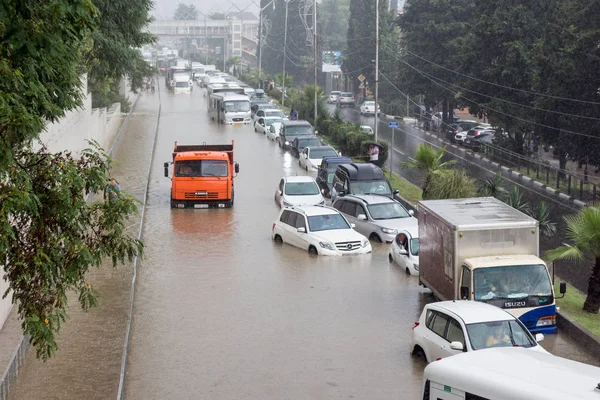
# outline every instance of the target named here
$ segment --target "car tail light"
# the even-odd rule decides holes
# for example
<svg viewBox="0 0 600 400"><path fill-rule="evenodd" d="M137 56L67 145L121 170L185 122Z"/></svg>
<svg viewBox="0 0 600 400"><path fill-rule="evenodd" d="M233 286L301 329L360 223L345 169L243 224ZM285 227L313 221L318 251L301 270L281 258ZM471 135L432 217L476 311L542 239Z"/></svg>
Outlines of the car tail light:
<svg viewBox="0 0 600 400"><path fill-rule="evenodd" d="M274 222L272 225L272 229L273 231L276 225Z"/></svg>
<svg viewBox="0 0 600 400"><path fill-rule="evenodd" d="M414 329L419 326L419 322L414 322L413 327L412 325L412 329Z"/></svg>

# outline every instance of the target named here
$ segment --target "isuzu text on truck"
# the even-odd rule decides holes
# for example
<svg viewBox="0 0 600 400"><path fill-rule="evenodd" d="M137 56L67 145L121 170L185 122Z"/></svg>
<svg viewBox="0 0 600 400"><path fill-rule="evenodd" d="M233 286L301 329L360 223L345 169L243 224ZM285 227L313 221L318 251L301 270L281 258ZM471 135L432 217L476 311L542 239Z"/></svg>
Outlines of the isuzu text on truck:
<svg viewBox="0 0 600 400"><path fill-rule="evenodd" d="M466 199L431 200L419 202L419 283L429 288L437 298L442 300L465 299L485 302L505 309L519 319L531 332L556 333L556 310L553 286L547 266L539 257L539 222L493 197ZM561 283L561 293L565 293L566 285Z"/></svg>
<svg viewBox="0 0 600 400"><path fill-rule="evenodd" d="M233 159L233 151L234 141L229 145L178 145L176 141L173 152L173 161L164 163L164 176L169 178L169 165L172 164L171 208L228 208L233 206L234 200L234 178L239 171L239 165Z"/></svg>

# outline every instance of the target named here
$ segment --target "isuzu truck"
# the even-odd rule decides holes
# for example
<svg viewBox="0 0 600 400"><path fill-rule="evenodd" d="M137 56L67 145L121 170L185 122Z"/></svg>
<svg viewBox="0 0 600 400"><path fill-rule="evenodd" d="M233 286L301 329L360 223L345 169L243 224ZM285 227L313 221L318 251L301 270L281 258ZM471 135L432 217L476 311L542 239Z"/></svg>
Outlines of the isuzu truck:
<svg viewBox="0 0 600 400"><path fill-rule="evenodd" d="M179 145L175 142L173 153L173 161L164 163L164 176L169 178L169 167L172 163L171 208L231 208L234 203L234 179L239 171L239 165L234 161L233 144L233 140L230 145Z"/></svg>
<svg viewBox="0 0 600 400"><path fill-rule="evenodd" d="M419 283L430 289L436 297L442 300L462 299L486 302L505 309L519 319L531 332L556 333L556 310L553 286L546 263L539 258L539 225L538 221L493 197L420 201L418 206L419 234ZM566 285L561 283L561 293L566 292Z"/></svg>

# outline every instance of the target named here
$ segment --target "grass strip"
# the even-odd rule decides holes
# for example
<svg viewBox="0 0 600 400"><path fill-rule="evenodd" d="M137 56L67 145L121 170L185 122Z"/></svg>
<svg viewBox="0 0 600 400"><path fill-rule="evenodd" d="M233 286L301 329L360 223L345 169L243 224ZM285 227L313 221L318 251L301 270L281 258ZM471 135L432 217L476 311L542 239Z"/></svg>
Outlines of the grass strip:
<svg viewBox="0 0 600 400"><path fill-rule="evenodd" d="M560 312L563 313L583 326L595 336L600 339L600 314L594 314L588 313L582 310L586 295L578 290L574 286L569 286L564 298L556 299L557 306L560 307ZM556 278L555 287L555 293L559 293L559 280Z"/></svg>

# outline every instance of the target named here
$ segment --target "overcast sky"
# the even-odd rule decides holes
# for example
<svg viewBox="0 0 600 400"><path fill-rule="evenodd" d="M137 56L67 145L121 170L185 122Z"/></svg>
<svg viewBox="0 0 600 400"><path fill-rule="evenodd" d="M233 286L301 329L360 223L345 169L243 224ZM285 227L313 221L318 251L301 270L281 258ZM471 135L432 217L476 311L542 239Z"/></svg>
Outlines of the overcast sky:
<svg viewBox="0 0 600 400"><path fill-rule="evenodd" d="M183 3L187 5L191 4L195 5L198 10L205 13L232 11L246 11L253 12L258 17L260 0L233 0L184 0ZM177 6L181 2L177 0L155 0L153 16L158 19L171 19Z"/></svg>

